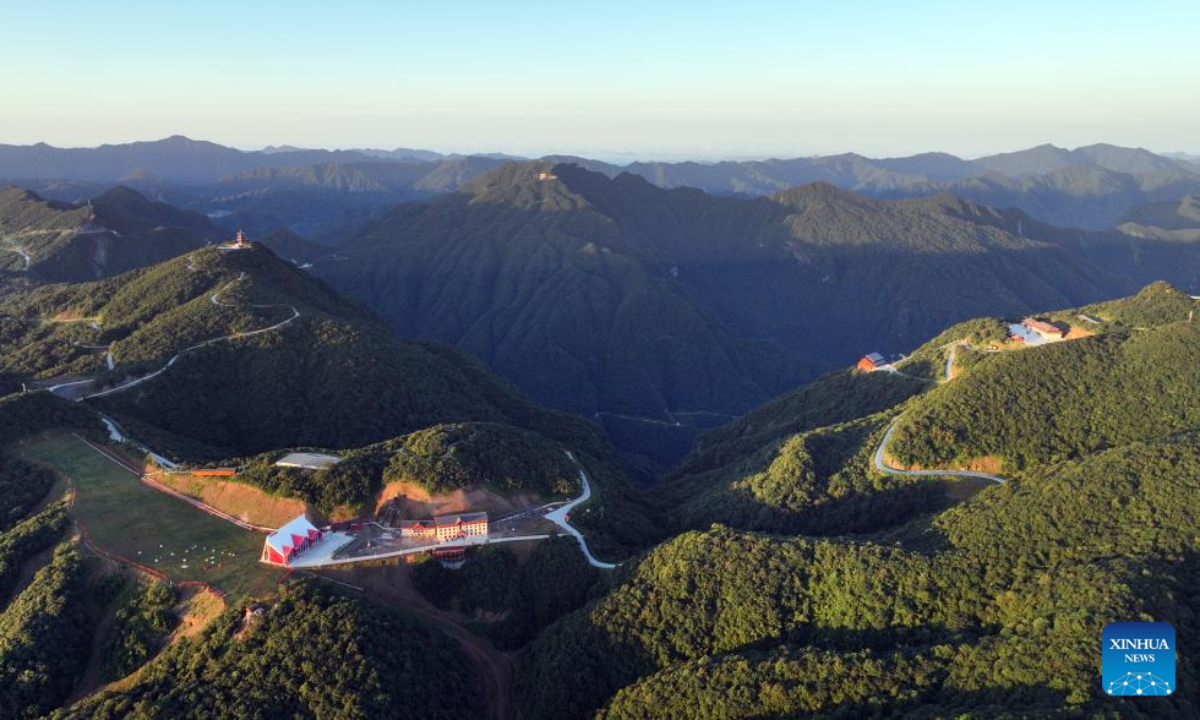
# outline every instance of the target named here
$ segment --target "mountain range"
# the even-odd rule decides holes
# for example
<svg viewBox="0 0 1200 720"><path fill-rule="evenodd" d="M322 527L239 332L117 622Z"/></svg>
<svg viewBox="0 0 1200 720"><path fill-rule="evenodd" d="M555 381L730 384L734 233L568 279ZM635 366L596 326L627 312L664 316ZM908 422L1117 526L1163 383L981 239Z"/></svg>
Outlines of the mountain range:
<svg viewBox="0 0 1200 720"><path fill-rule="evenodd" d="M189 251L230 238L233 233L217 226L208 216L153 200L125 186L117 186L76 204L48 199L21 187L0 187L0 277L23 282L72 282L103 278L170 259ZM260 240L297 264L328 253L330 249L285 230L279 230Z"/></svg>
<svg viewBox="0 0 1200 720"><path fill-rule="evenodd" d="M883 202L817 182L760 198L720 197L689 188L662 189L632 173L609 177L571 164L509 163L432 202L401 205L330 256L315 261L312 271L375 309L403 335L435 339L464 348L543 403L602 419L621 446L664 459L691 444L697 430L738 414L825 368L847 364L868 351L906 352L954 321L985 314L1024 315L1040 307L1069 306L1120 295L1161 277L1189 286L1200 282L1200 260L1196 246L1050 227L1017 210L999 211L947 195Z"/></svg>
<svg viewBox="0 0 1200 720"><path fill-rule="evenodd" d="M621 167L578 158L560 158L612 176L625 172L639 175L662 187L693 187L717 194L768 195L803 183L822 182L878 198L922 197L944 192L994 207L1018 207L1036 218L1049 223L1095 230L1110 228L1129 208L1141 203L1174 198L1200 189L1200 166L1185 160L1157 155L1145 150L1102 144L1068 150L1049 145L967 161L944 153L927 153L904 158L873 159L853 154L798 159L712 163L635 163Z"/></svg>
<svg viewBox="0 0 1200 720"><path fill-rule="evenodd" d="M346 241L361 222L401 200L419 199L454 190L503 161L517 159L501 154L447 155L421 150L312 150L280 146L249 152L176 136L164 140L87 148L0 145L0 177L55 199L79 202L121 182L173 204L223 216L261 235L284 227L316 240L334 244ZM551 156L545 160L572 163L614 177L623 172L638 175L663 188L692 187L717 195L767 195L799 185L818 181L879 198L923 197L946 192L990 206L1020 208L1043 222L1095 230L1112 228L1134 206L1200 193L1200 164L1190 155L1157 155L1146 150L1099 144L1070 150L1049 145L968 160L938 151L896 158L870 158L852 153L819 157L717 162L636 162L622 166L579 157ZM387 164L406 166L385 170Z"/></svg>
<svg viewBox="0 0 1200 720"><path fill-rule="evenodd" d="M402 335L446 342L475 355L523 391L548 405L599 419L633 463L645 461L648 476L688 451L700 431L729 420L826 370L871 351L905 353L954 321L985 314L1023 315L1037 308L1075 305L1120 295L1159 278L1190 288L1200 287L1200 255L1189 230L1189 197L1131 207L1119 231L1088 231L1049 225L1018 209L994 209L944 192L921 198L882 201L819 181L758 197L717 195L686 187L665 189L629 172L610 177L569 163L513 162L473 157L425 163L379 161L258 170L230 176L208 186L185 188L142 179L134 184L154 198L181 197L209 213L181 210L122 186L73 206L12 188L0 195L1 270L19 282L92 280L146 265L230 236L234 227L249 226L251 236L371 307ZM1043 170L1053 157L1069 163L1086 156L1109 166L1140 170L1172 161L1138 151L1091 150L1083 155L1042 150L1029 157L996 160L1007 169ZM949 155L889 161L894 171L939 166L944 177L957 171ZM344 238L340 248L316 243L287 227L314 227ZM62 182L62 192L89 186Z"/></svg>
<svg viewBox="0 0 1200 720"><path fill-rule="evenodd" d="M608 511L626 513L630 524L600 530L599 547L614 550L636 541L639 511L620 499L627 491L625 476L601 430L585 420L539 407L468 356L441 344L399 338L372 313L256 243L243 251L205 247L174 259L97 282L46 285L9 293L0 300L0 373L13 373L28 383L51 384L53 378L87 373L96 379L76 393L176 461L205 462L249 456L286 447L359 448L424 429L454 423L488 423L524 429L550 442L559 456L561 444L579 455L605 484L599 495L615 502ZM343 502L369 502L362 488L341 488Z"/></svg>
<svg viewBox="0 0 1200 720"><path fill-rule="evenodd" d="M517 694L526 717L640 717L651 707L655 715L721 717L1000 716L1142 715L1128 700L1107 696L1100 681L1094 641L1106 624L1134 616L1195 628L1190 599L1200 584L1194 545L1200 465L1198 401L1190 360L1200 349L1195 300L1163 282L1122 300L1038 314L1085 327L1068 341L1032 347L1006 340L1003 318L980 318L946 329L893 372L843 371L787 394L708 436L662 485L662 499L684 531L647 553L611 592L548 627L518 658ZM1154 712L1183 718L1192 713L1195 651L1180 649L1178 674ZM926 476L882 471L880 463L930 470ZM963 477L960 470L984 467L1002 476ZM1050 660L1040 650L1058 648Z"/></svg>
<svg viewBox="0 0 1200 720"><path fill-rule="evenodd" d="M171 258L219 238L218 230L201 214L150 201L134 191L119 187L102 193L86 204L76 205L46 200L27 190L10 186L0 189L0 273L51 281L74 281L104 277Z"/></svg>
<svg viewBox="0 0 1200 720"><path fill-rule="evenodd" d="M1145 705L1106 695L1097 680L1096 639L1106 624L1148 617L1195 636L1200 526L1200 397L1192 366L1200 348L1199 303L1180 287L1137 278L1195 271L1194 244L1044 225L1018 209L993 209L948 195L883 201L817 183L754 199L659 187L629 173L612 179L570 164L506 163L433 201L401 204L310 268L378 305L369 309L256 242L242 249L203 247L104 279L53 283L21 267L0 277L0 571L6 601L0 617L0 697L23 716L105 717L221 714L383 716L399 708L435 716L512 715L529 718L967 716L1144 716ZM104 447L97 410L177 461L238 467L237 483L322 509L352 502L370 514L389 472L421 475L444 490L499 468L514 492L582 486L573 459L590 469L592 497L570 517L618 567L589 566L571 536L512 553L495 544L473 550L458 571L430 562L321 571L337 590L296 573L206 615L165 583L120 584L108 564L79 549L82 511L101 494L157 493L127 474L83 443ZM637 410L643 395L668 430L673 402L738 403L749 411L707 434L654 484L636 487L596 423L537 405L462 351L425 338L445 328L450 339L503 367L536 387ZM15 191L6 217L69 236L105 205L61 206ZM127 189L115 191L104 221L135 235L184 219ZM1181 643L1171 697L1154 698L1156 716L1190 717L1197 686L1195 649ZM868 336L908 351L888 370L820 369L856 357ZM283 448L338 452L344 459L330 470L284 474L272 462ZM114 501L90 528L90 545L120 536L147 508ZM1013 342L1007 323L1028 313L1070 331L1063 343ZM54 502L58 477L31 458L69 467L81 500ZM84 376L77 403L37 390ZM661 435L623 440L626 461L648 454ZM120 661L109 684L87 676L107 654ZM769 379L784 387L784 369L801 379L754 409ZM223 523L165 495L158 499L195 520ZM1187 216L1187 201L1138 217ZM170 636L180 607L195 634ZM163 528L167 543L193 528L185 522ZM1002 310L935 326L984 306ZM244 530L252 560L262 539ZM49 245L38 268L65 250Z"/></svg>

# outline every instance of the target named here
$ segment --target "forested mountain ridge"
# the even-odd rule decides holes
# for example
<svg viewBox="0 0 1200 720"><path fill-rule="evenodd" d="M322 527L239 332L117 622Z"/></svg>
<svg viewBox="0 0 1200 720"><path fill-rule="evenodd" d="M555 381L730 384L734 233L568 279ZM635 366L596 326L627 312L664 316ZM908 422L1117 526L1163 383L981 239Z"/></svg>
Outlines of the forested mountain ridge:
<svg viewBox="0 0 1200 720"><path fill-rule="evenodd" d="M581 523L601 530L597 552L617 553L654 539L611 448L598 427L582 419L540 407L458 351L436 343L401 340L373 314L257 244L241 251L205 248L162 264L95 283L48 286L11 296L0 305L6 337L0 356L0 368L30 379L85 372L96 378L78 391L88 402L114 417L135 436L176 460L209 461L291 447L358 448L440 424L468 422L503 423L542 435L561 449L575 452L596 481L594 509ZM340 489L323 495L343 502L365 502L371 489L360 484L350 497ZM29 318L64 316L91 318L90 323L28 322ZM619 512L626 520L614 525L606 514ZM105 369L110 352L114 369Z"/></svg>
<svg viewBox="0 0 1200 720"><path fill-rule="evenodd" d="M521 654L517 691L530 717L639 717L651 706L658 715L699 717L827 715L1087 714L1109 712L1138 717L1143 709L1102 694L1095 640L1108 622L1155 620L1196 631L1196 619L1188 598L1200 588L1197 539L1200 528L1200 425L1190 372L1199 326L1187 316L1200 303L1160 282L1127 299L1039 315L1090 329L1063 342L1021 349L1005 343L1002 322L986 318L949 328L893 372L832 374L710 435L667 483L663 498L678 503L674 521L697 528L659 546L638 562L611 593L554 625ZM900 460L917 447L952 458L990 452L1015 461L1002 467L1007 483L992 484L950 510L926 502L910 479L879 473L868 458L882 440L882 429L898 415L900 429L887 451ZM1195 713L1196 654L1180 645L1177 684L1155 711L1162 716L1187 717ZM937 514L894 530L907 502ZM831 397L850 397L861 414L851 420L838 413ZM576 668L566 682L553 682L562 667ZM948 358L952 380L936 383ZM714 518L728 524L702 530ZM838 514L849 501L856 512Z"/></svg>
<svg viewBox="0 0 1200 720"><path fill-rule="evenodd" d="M152 201L129 189L118 187L99 195L86 205L76 206L45 200L31 192L10 186L0 189L0 273L53 282L89 280L113 275L170 258L220 238L218 232L202 215Z"/></svg>
<svg viewBox="0 0 1200 720"><path fill-rule="evenodd" d="M378 311L403 335L434 338L468 350L533 397L553 406L600 417L628 449L664 448L668 438L743 412L830 366L841 365L868 351L902 352L924 341L950 323L978 315L1027 313L1041 307L1076 305L1130 292L1145 279L1102 267L1049 231L1041 237L999 211L945 196L905 201L878 201L818 183L755 199L715 197L694 189L664 190L628 173L612 179L570 164L510 163L431 203L402 205L334 255L317 261L312 271Z"/></svg>
<svg viewBox="0 0 1200 720"><path fill-rule="evenodd" d="M888 452L904 466L961 467L986 456L997 461L1002 470L1019 470L1065 461L1134 442L1145 442L1200 428L1200 393L1187 358L1200 355L1200 325L1193 318L1200 305L1174 287L1161 283L1144 288L1136 297L1081 309L1104 324L1105 332L1024 352L1001 353L974 367L969 374L913 404L903 416ZM1020 392L1012 393L1002 413L995 410L996 396L1019 384Z"/></svg>
<svg viewBox="0 0 1200 720"><path fill-rule="evenodd" d="M614 177L624 173L635 174L663 188L692 187L717 195L766 196L798 185L821 182L877 198L923 197L947 192L995 207L1018 207L1044 222L1093 230L1111 229L1129 209L1141 203L1174 199L1200 190L1200 167L1181 159L1156 154L1140 149L1099 144L1069 150L1050 145L968 160L944 153L926 153L900 158L868 158L854 153L806 158L714 162L637 162L622 166L581 158L559 156L546 159L571 163Z"/></svg>
<svg viewBox="0 0 1200 720"><path fill-rule="evenodd" d="M403 335L438 339L472 352L527 393L551 405L618 423L622 415L645 418L670 431L679 416L691 427L691 413L737 414L810 376L815 364L766 340L738 335L714 320L673 276L669 264L655 258L655 248L623 235L617 224L555 173L561 169L545 164L512 164L473 181L466 190L426 205L403 205L332 258L316 262L313 272L376 309Z"/></svg>
<svg viewBox="0 0 1200 720"><path fill-rule="evenodd" d="M333 162L297 167L265 167L224 176L212 183L193 188L171 188L164 192L174 202L213 214L222 227L240 227L258 236L282 228L335 245L352 237L360 227L399 202L425 199L456 190L478 175L498 166L501 161L482 157L456 157L425 161L385 161L370 159L354 162Z"/></svg>
<svg viewBox="0 0 1200 720"><path fill-rule="evenodd" d="M418 199L453 191L510 157L497 154L449 156L424 151L310 150L283 147L260 152L246 152L180 137L87 149L63 149L46 146L0 146L0 179L34 188L53 198L80 202L119 181L170 203L224 216L218 219L228 231L227 221L261 236L283 228L334 245L351 238L360 225L398 201ZM872 158L853 153L801 158L710 162L635 162L625 165L563 155L546 156L545 161L578 165L610 176L633 173L663 188L692 187L717 195L764 196L817 181L878 198L922 197L947 192L998 207L1017 206L1044 222L1093 230L1112 229L1135 205L1169 201L1200 192L1200 167L1184 158L1155 154L1143 149L1097 144L1071 150L1049 145L969 160L938 151L904 157Z"/></svg>

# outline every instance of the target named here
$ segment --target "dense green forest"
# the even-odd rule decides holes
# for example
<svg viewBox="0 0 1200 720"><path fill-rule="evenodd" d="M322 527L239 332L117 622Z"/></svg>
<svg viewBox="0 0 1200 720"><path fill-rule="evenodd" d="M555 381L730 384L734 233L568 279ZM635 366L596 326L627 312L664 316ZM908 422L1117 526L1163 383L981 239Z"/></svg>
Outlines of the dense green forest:
<svg viewBox="0 0 1200 720"><path fill-rule="evenodd" d="M157 650L168 634L178 624L179 619L172 611L176 598L176 592L165 583L155 579L141 584L136 584L127 590L125 600L116 612L112 627L105 641L104 660L104 677L111 681L124 677L147 662Z"/></svg>
<svg viewBox="0 0 1200 720"><path fill-rule="evenodd" d="M101 374L94 388L109 387L163 367L183 349L229 334L243 334L230 341L213 342L180 355L165 373L137 389L87 401L116 418L128 432L171 458L196 462L233 462L249 466L244 480L278 493L302 498L327 511L342 504L364 505L372 501L388 478L417 474L433 488L461 483L465 473L487 471L487 480L501 490L532 489L546 495L564 495L578 486L577 474L551 448L571 449L597 479L592 511L582 518L602 555L623 555L652 543L658 536L603 431L593 422L538 406L496 378L483 365L446 345L402 340L367 311L259 246L238 253L204 249L164 263L93 283L45 287L5 297L0 309L15 317L44 317L61 313L98 318L99 330L85 323L53 323L0 349L0 368L40 375L95 366L103 355L76 345L82 332L91 346L111 349L117 368ZM272 469L266 454L294 446L350 450L351 460L320 476ZM381 455L383 448L399 449L396 437L426 431L398 442L413 445L412 464ZM463 443L440 425L473 428L479 443ZM289 319L295 307L301 317L270 332L251 333ZM433 461L440 442L453 451Z"/></svg>
<svg viewBox="0 0 1200 720"><path fill-rule="evenodd" d="M441 562L430 559L415 566L412 575L413 585L435 605L444 609L454 609L469 616L479 611L502 613L510 609L513 603L514 587L512 583L517 569L517 560L515 555L501 546L481 548L473 551L465 564L459 569L446 568Z"/></svg>
<svg viewBox="0 0 1200 720"><path fill-rule="evenodd" d="M470 626L501 649L513 650L523 646L554 621L607 590L607 576L586 562L572 537L555 537L537 544L528 558L518 565L515 555L499 546L474 551L460 569L450 569L433 560L420 563L413 568L413 584L422 594L438 607L457 610L469 616L483 615Z"/></svg>
<svg viewBox="0 0 1200 720"><path fill-rule="evenodd" d="M47 495L55 480L53 473L45 469L15 458L0 454L0 532L7 530L23 518Z"/></svg>
<svg viewBox="0 0 1200 720"><path fill-rule="evenodd" d="M912 391L853 416L826 421L804 396L820 401L835 386L853 403L872 382L875 392L903 386L904 378L884 373L831 375L708 435L660 492L677 524L697 529L663 543L623 573L616 589L542 632L520 655L516 694L530 717L697 717L899 714L926 718L1019 711L1035 715L1106 712L1142 717L1139 706L1100 697L1096 643L1103 625L1116 620L1161 620L1193 633L1200 628L1190 600L1200 589L1200 434L1199 400L1191 366L1200 353L1200 335L1185 314L1193 303L1171 287L1156 285L1129 299L1087 309L1102 321L1096 336L1003 354L960 351L953 382L913 384ZM892 416L902 420L891 450L899 459L934 465L991 453L1004 459L1007 484L990 486L968 502L872 539L817 539L815 535L880 529L943 504L906 478L882 475L866 466ZM929 379L941 375L947 344L967 340L978 347L1003 340L1001 322L982 320L955 326L913 353L910 363L924 363ZM1195 715L1199 656L1185 648L1179 652L1179 692L1157 708L1164 717ZM906 458L912 447L940 454Z"/></svg>
<svg viewBox="0 0 1200 720"><path fill-rule="evenodd" d="M14 598L0 617L0 707L5 717L20 718L43 717L66 700L87 659L86 648L91 632L83 611L86 595L83 585L83 570L79 553L72 545L64 544L57 549L49 563L38 571L27 588Z"/></svg>
<svg viewBox="0 0 1200 720"><path fill-rule="evenodd" d="M572 497L580 492L578 471L562 449L536 434L509 426L487 423L465 423L452 425L441 425L406 435L398 439L401 449L393 454L384 475L385 482L402 480L414 483L433 493L447 492L469 485L482 484L504 494L520 491L531 491L546 499Z"/></svg>
<svg viewBox="0 0 1200 720"><path fill-rule="evenodd" d="M702 529L716 523L747 530L812 535L871 532L893 525L918 514L941 508L947 502L939 486L931 481L881 475L870 468L870 459L894 413L883 413L799 433L769 443L743 460L687 478L689 488L704 487L704 491L681 500L670 512L675 524L683 528Z"/></svg>
<svg viewBox="0 0 1200 720"><path fill-rule="evenodd" d="M0 534L0 598L6 597L15 585L22 566L26 561L57 543L71 523L64 503L55 503L36 515L23 520L10 529Z"/></svg>
<svg viewBox="0 0 1200 720"><path fill-rule="evenodd" d="M667 479L668 488L679 484L683 498L692 495L696 486L703 487L705 481L692 478L739 460L769 444L797 433L859 418L891 408L930 387L930 382L886 373L863 373L851 370L843 370L827 374L786 394L730 423L705 434L691 453L683 459Z"/></svg>
<svg viewBox="0 0 1200 720"><path fill-rule="evenodd" d="M278 494L300 497L326 511L344 504L356 505L373 502L387 482L409 482L432 493L444 493L477 484L504 495L528 491L548 500L572 497L580 493L578 470L567 457L562 446L534 432L505 424L472 422L438 425L361 448L338 452L341 461L329 469L317 471L278 467L273 463L284 454L283 450L235 461L242 469L237 479Z"/></svg>
<svg viewBox="0 0 1200 720"><path fill-rule="evenodd" d="M549 629L522 653L518 692L533 717L578 717L602 706L619 688L649 677L612 704L626 714L651 702L678 717L688 709L733 700L770 677L739 669L741 689L724 698L719 687L694 680L678 664L732 653L753 659L762 648L812 646L849 654L838 662L852 663L855 652L878 647L919 647L944 675L933 695L919 694L931 715L1005 704L1038 713L1099 703L1096 638L1106 622L1150 618L1172 622L1183 635L1197 624L1188 599L1200 582L1194 541L1200 528L1200 445L1193 437L1110 450L986 491L978 500L942 514L928 532L935 550L924 552L876 544L773 537L720 529L683 535L656 548L612 594ZM1185 650L1180 653L1180 693L1163 707L1180 715L1195 711L1196 657ZM845 677L847 695L885 693L895 678L859 670ZM812 707L807 693L790 694L784 682L777 696L798 703L776 712L834 711L836 703Z"/></svg>
<svg viewBox="0 0 1200 720"><path fill-rule="evenodd" d="M19 394L0 398L0 437L9 442L52 429L68 428L95 435L103 430L93 411L85 407L59 398L49 393L38 392Z"/></svg>
<svg viewBox="0 0 1200 720"><path fill-rule="evenodd" d="M1132 328L1167 325L1184 320L1200 305L1187 294L1178 288L1165 282L1155 282L1147 286L1134 296L1083 307L1082 312L1121 326Z"/></svg>
<svg viewBox="0 0 1200 720"><path fill-rule="evenodd" d="M212 716L367 718L390 717L399 714L436 718L482 717L481 696L471 664L454 643L437 632L378 605L338 595L315 583L286 585L268 609L244 634L234 637L242 622L241 607L230 608L193 641L172 645L123 689L101 691L61 714L67 718L207 718Z"/></svg>
<svg viewBox="0 0 1200 720"><path fill-rule="evenodd" d="M1200 426L1200 388L1191 359L1200 356L1200 323L1183 321L1142 330L1117 331L1020 352L1000 353L961 378L925 396L905 413L888 451L902 463L931 467L946 467L984 456L998 456L1006 469L1062 460L1135 441L1164 436Z"/></svg>
<svg viewBox="0 0 1200 720"><path fill-rule="evenodd" d="M528 643L543 629L565 614L582 606L591 598L600 594L607 589L610 576L587 563L573 538L557 537L539 543L528 559L509 580L512 586L510 597L510 612L499 620L482 627L480 631L501 649L515 649Z"/></svg>
<svg viewBox="0 0 1200 720"><path fill-rule="evenodd" d="M325 513L330 513L340 506L364 507L372 503L382 489L382 474L387 464L390 453L381 447L371 447L339 453L342 460L327 470L311 470L275 466L275 462L284 453L274 452L233 463L241 467L235 480L258 487L272 494L300 498Z"/></svg>

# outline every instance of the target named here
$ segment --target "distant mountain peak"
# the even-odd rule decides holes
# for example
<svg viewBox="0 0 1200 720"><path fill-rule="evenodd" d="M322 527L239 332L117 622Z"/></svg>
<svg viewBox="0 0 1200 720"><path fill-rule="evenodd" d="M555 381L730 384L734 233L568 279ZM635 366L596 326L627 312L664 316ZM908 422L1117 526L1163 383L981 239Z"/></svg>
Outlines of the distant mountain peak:
<svg viewBox="0 0 1200 720"><path fill-rule="evenodd" d="M474 179L463 188L463 192L473 196L472 203L492 202L540 212L569 210L582 208L590 204L586 198L570 189L561 179L560 174L582 171L574 166L557 164L545 161L508 162Z"/></svg>
<svg viewBox="0 0 1200 720"><path fill-rule="evenodd" d="M792 208L798 208L808 203L815 202L835 202L851 204L862 204L875 202L866 197L838 187L830 183L822 181L815 181L772 194L769 199L779 204Z"/></svg>

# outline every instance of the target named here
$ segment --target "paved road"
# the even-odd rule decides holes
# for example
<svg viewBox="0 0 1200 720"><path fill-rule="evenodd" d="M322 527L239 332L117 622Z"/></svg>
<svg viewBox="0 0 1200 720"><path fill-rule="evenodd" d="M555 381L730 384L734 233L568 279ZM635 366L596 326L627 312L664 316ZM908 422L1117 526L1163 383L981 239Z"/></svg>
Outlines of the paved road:
<svg viewBox="0 0 1200 720"><path fill-rule="evenodd" d="M974 471L950 470L904 470L887 466L884 461L886 449L900 420L898 417L888 428L873 456L873 466L882 473L893 475L918 476L941 476L964 477L983 479L1003 485L1007 481L1000 476Z"/></svg>
<svg viewBox="0 0 1200 720"><path fill-rule="evenodd" d="M240 305L219 300L219 295L236 282L243 281L247 275L243 272L236 279L229 282L210 296L210 301L215 305L225 307L244 307L263 308L286 307L294 313L288 318L271 326L247 332L236 333L207 340L184 349L169 359L162 368L112 388L95 393L84 395L82 399L102 397L129 389L148 381L160 375L176 363L182 355L215 343L252 336L277 330L289 324L302 315L295 306L284 304L252 304Z"/></svg>
<svg viewBox="0 0 1200 720"><path fill-rule="evenodd" d="M585 470L571 451L565 451L569 459L577 466L582 486L582 492L580 496L546 515L546 519L555 523L577 539L583 553L591 566L606 569L616 568L616 564L608 563L599 560L591 553L586 540L582 533L567 522L567 516L571 510L590 499L591 493L589 479Z"/></svg>
<svg viewBox="0 0 1200 720"><path fill-rule="evenodd" d="M959 345L955 343L951 348L946 360L944 371L944 381L949 382L952 378L952 371L953 365Z"/></svg>
<svg viewBox="0 0 1200 720"><path fill-rule="evenodd" d="M1005 479L999 476L975 471L947 470L905 470L891 467L885 464L884 459L887 447L901 419L897 418L890 424L873 456L873 466L880 472L892 475L923 476L945 476L978 478L1001 484L1006 483ZM944 368L944 384L953 380L952 371L957 350L962 346L982 352L993 352L989 350L975 347L964 340L950 344L950 348Z"/></svg>
<svg viewBox="0 0 1200 720"><path fill-rule="evenodd" d="M314 568L375 560L429 551L438 548L458 547L546 539L550 535L532 534L507 537L494 535L468 537L448 542L393 549L378 548L376 552L368 554L311 559L302 558L294 563L294 567ZM582 491L578 497L543 515L545 519L554 523L576 539L586 559L592 566L603 569L616 568L616 564L601 561L593 555L583 534L568 522L568 516L571 510L583 504L591 497L590 482L585 470L572 451L564 451L567 456L578 468ZM493 525L527 515L541 515L548 506L528 509L494 522Z"/></svg>
<svg viewBox="0 0 1200 720"><path fill-rule="evenodd" d="M8 246L10 247L2 248L21 255L24 261L24 266L22 270L26 272L31 268L31 258L24 249L13 246Z"/></svg>

